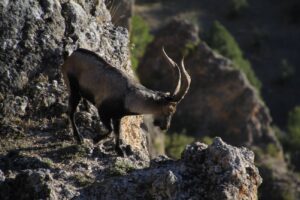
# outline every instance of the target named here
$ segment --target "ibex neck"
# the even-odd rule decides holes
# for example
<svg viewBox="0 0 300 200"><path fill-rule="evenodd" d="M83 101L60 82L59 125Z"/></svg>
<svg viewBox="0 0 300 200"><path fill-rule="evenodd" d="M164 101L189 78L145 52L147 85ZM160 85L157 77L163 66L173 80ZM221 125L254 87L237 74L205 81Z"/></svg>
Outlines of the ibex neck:
<svg viewBox="0 0 300 200"><path fill-rule="evenodd" d="M166 100L158 93L160 92L153 91L143 87L139 87L134 90L130 91L130 93L126 95L125 104L126 109L131 112L133 113L140 114L156 114L161 113L162 109L162 106L166 104Z"/></svg>

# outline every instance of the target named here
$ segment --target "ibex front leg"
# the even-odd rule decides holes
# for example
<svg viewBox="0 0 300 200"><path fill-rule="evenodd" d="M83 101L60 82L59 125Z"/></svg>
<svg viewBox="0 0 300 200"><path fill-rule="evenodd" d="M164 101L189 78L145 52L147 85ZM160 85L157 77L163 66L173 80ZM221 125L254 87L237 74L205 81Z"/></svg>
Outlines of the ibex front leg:
<svg viewBox="0 0 300 200"><path fill-rule="evenodd" d="M77 127L75 123L75 119L74 115L76 111L76 109L79 103L81 98L79 93L78 91L79 89L78 82L71 77L69 77L70 92L69 101L69 105L68 110L69 118L71 123L74 136L78 144L82 144L83 142L83 138L81 134L79 132Z"/></svg>
<svg viewBox="0 0 300 200"><path fill-rule="evenodd" d="M116 144L115 149L118 155L123 157L125 155L123 151L120 146L120 127L121 119L119 118L113 118L113 125L114 129L115 137Z"/></svg>

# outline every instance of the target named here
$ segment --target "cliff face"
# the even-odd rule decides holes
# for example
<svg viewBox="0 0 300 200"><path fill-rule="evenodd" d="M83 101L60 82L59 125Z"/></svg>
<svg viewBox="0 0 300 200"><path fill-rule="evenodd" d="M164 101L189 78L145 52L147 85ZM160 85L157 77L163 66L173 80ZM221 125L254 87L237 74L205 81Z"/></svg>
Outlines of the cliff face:
<svg viewBox="0 0 300 200"><path fill-rule="evenodd" d="M231 62L227 59L215 53L203 42L199 43L198 32L197 27L184 21L175 20L164 27L158 32L154 40L147 49L144 57L138 69L138 73L142 83L151 88L156 89L172 90L173 85L171 71L165 62L159 50L164 45L168 53L179 63L182 57L185 56L185 65L192 79L190 90L183 101L179 104L171 126L171 131L181 132L184 128L187 133L196 136L210 135L213 136L219 135L227 141L236 145L257 145L264 146L269 143L277 144L276 138L270 126L271 120L267 107L262 102L254 89L245 77L240 71L234 69ZM176 52L171 50L176 48Z"/></svg>
<svg viewBox="0 0 300 200"><path fill-rule="evenodd" d="M0 126L0 199L120 199L153 198L186 199L190 198L201 199L257 199L257 188L262 181L253 162L253 153L245 148L236 148L226 144L219 138L210 146L198 143L188 146L180 161L175 161L162 157L150 162L146 138L148 133L142 124L143 120L141 116L127 117L122 120L121 133L122 146L131 149L133 154L124 158L118 157L113 147L114 141L111 136L96 145L91 144L91 139L101 132L102 126L97 116L97 112L93 106L81 104L76 115L76 122L85 139L85 145L75 145L66 114L67 106L67 92L61 77L59 67L63 61L63 57L79 47L86 48L94 51L114 66L133 76L133 72L130 67L127 30L113 25L103 0L88 1L78 0L26 0L17 2L7 1L0 2Z"/></svg>
<svg viewBox="0 0 300 200"><path fill-rule="evenodd" d="M262 199L286 199L287 196L292 199L297 199L299 195L299 181L296 175L288 169L287 163L284 159L282 150L271 126L271 118L268 109L261 100L254 89L249 83L243 73L233 68L231 61L216 53L202 41L199 44L198 32L197 28L189 22L174 20L158 31L154 41L149 45L138 69L139 76L142 83L151 88L169 91L174 87L171 70L162 57L160 49L163 45L168 53L178 64L183 56L185 56L185 65L192 79L190 90L186 96L178 106L171 124L171 132L180 132L185 129L186 133L198 137L207 135L212 136L220 136L228 143L240 146L246 146L254 150L257 154L256 163L260 166L261 174L264 180L260 189L260 195Z"/></svg>

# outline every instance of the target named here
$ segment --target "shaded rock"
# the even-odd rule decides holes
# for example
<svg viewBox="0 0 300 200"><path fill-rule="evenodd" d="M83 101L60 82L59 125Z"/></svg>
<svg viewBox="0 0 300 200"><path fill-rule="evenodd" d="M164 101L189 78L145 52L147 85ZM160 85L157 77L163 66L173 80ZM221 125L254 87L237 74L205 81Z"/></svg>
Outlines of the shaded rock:
<svg viewBox="0 0 300 200"><path fill-rule="evenodd" d="M134 1L136 0L117 0L119 1L106 0L106 5L109 10L112 17L111 22L116 26L120 26L126 28L130 33L131 27L131 18L133 14L133 9Z"/></svg>
<svg viewBox="0 0 300 200"><path fill-rule="evenodd" d="M172 69L164 59L161 50L163 46L164 46L167 53L171 58L175 58L175 61L180 61L184 52L185 48L190 45L194 46L199 43L198 28L194 25L182 20L173 20L158 32L153 42L149 44L144 55L137 69L137 73L142 83L143 84L148 87L163 91L174 91L176 86L177 80L174 80L173 71ZM189 69L189 65L185 67Z"/></svg>
<svg viewBox="0 0 300 200"><path fill-rule="evenodd" d="M255 90L249 83L242 72L235 69L230 61L214 52L204 42L198 43L199 40L197 27L187 22L175 20L160 30L154 40L147 49L145 55L138 68L138 74L143 84L153 89L162 89L170 91L174 86L171 81L171 71L164 61L159 50L164 45L168 54L179 64L181 58L185 55L185 65L192 79L190 90L182 102L178 106L171 125L171 131L177 132L181 132L185 129L187 133L199 137L206 135L214 136L219 135L226 141L236 145L257 145L264 146L269 143L273 143L280 148L280 146L271 127L271 118L268 109L263 103ZM172 33L171 37L168 36Z"/></svg>
<svg viewBox="0 0 300 200"><path fill-rule="evenodd" d="M281 167L277 165L278 166L270 166L270 164L266 164L264 165L260 165L259 168L261 174L264 178L264 182L266 182L269 184L262 184L260 188L259 189L259 194L261 199L272 199L277 200L288 199L295 200L300 198L300 191L299 187L300 183L299 179L293 173L289 172L283 172L279 170Z"/></svg>
<svg viewBox="0 0 300 200"><path fill-rule="evenodd" d="M5 181L5 177L3 172L2 171L1 169L0 172L0 184Z"/></svg>
<svg viewBox="0 0 300 200"><path fill-rule="evenodd" d="M1 162L0 167L1 170L6 171L12 170L17 171L28 169L29 169L50 168L49 164L41 160L41 158L30 156L23 155L21 154L17 151L11 151L6 155L1 158L0 159Z"/></svg>
<svg viewBox="0 0 300 200"><path fill-rule="evenodd" d="M59 181L55 180L49 170L43 169L37 170L25 170L17 175L15 178L8 179L0 185L0 198L4 200L9 200L18 199L22 200L43 199L49 199L53 200L60 199L70 199L79 194L74 188L62 185Z"/></svg>
<svg viewBox="0 0 300 200"><path fill-rule="evenodd" d="M28 100L27 96L19 96L7 95L5 99L1 103L0 112L1 110L1 117L6 116L24 116L26 112L26 109L28 104Z"/></svg>
<svg viewBox="0 0 300 200"><path fill-rule="evenodd" d="M51 182L52 177L49 172L50 171L44 170L39 170L35 171L29 170L27 170L17 175L15 179L8 179L1 185L0 190L0 198L4 200L17 199L27 200L32 199L57 199L51 190L51 185L49 185L50 180Z"/></svg>
<svg viewBox="0 0 300 200"><path fill-rule="evenodd" d="M166 50L177 63L186 52L185 65L192 78L191 86L190 90L183 101L179 104L171 124L171 132L180 132L185 130L187 134L193 135L197 137L201 137L207 135L211 136L220 135L226 142L240 146L245 145L253 149L258 148L261 154L265 154L262 159L257 160L257 162L264 165L273 166L268 168L268 173L261 173L264 180L260 189L260 195L266 199L278 198L286 193L287 189L292 196L299 195L299 192L295 189L299 183L297 176L292 173L288 168L286 163L282 156L282 149L271 127L271 118L268 109L260 99L255 90L241 72L233 68L231 61L217 54L203 42L197 45L198 35L197 28L192 25L181 25L188 23L183 21L181 22L174 21L157 32L157 36L148 48L138 70L139 77L143 84L153 89L158 89L162 88L166 91L170 91L174 86L171 77L171 72L166 71L168 67L164 61L159 50L164 45ZM278 153L279 157L269 159L266 150L269 146L274 147ZM167 36L172 31L172 38Z"/></svg>

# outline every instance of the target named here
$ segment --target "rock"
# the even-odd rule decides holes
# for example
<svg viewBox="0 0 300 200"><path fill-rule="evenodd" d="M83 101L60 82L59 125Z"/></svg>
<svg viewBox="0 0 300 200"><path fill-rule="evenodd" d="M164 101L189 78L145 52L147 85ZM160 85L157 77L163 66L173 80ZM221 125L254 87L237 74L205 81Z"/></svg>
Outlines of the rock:
<svg viewBox="0 0 300 200"><path fill-rule="evenodd" d="M17 171L29 169L38 169L42 168L47 169L45 168L50 168L50 165L47 163L41 160L41 158L37 157L29 156L21 154L17 151L11 151L2 158L0 158L1 163L0 166L0 170L2 170L5 172L12 170Z"/></svg>
<svg viewBox="0 0 300 200"><path fill-rule="evenodd" d="M265 145L271 143L281 148L271 127L271 118L268 109L261 100L254 88L250 84L242 72L235 69L230 61L216 53L203 42L199 44L198 31L197 27L185 21L174 20L160 30L154 40L147 49L138 69L138 74L142 83L148 87L156 90L161 89L170 92L175 85L171 75L171 70L164 61L160 49L164 46L169 56L179 63L182 57L185 56L185 65L192 79L190 89L185 98L178 106L171 124L171 132L182 132L184 128L187 133L199 137L207 135L212 136L220 136L226 141L235 145L246 145L250 146L255 145L265 147Z"/></svg>
<svg viewBox="0 0 300 200"><path fill-rule="evenodd" d="M294 200L299 199L300 190L299 188L300 182L298 178L292 173L288 171L282 171L282 167L280 163L276 163L276 165L270 165L270 163L265 163L267 164L259 165L259 169L260 173L263 178L264 182L259 189L260 198L263 199L281 200L288 199ZM264 184L265 182L269 184Z"/></svg>
<svg viewBox="0 0 300 200"><path fill-rule="evenodd" d="M3 102L1 104L1 115L8 116L24 116L26 113L26 109L28 104L28 100L27 96L19 96L7 95Z"/></svg>
<svg viewBox="0 0 300 200"><path fill-rule="evenodd" d="M2 171L1 169L0 171L0 184L5 181L5 176Z"/></svg>
<svg viewBox="0 0 300 200"><path fill-rule="evenodd" d="M254 153L245 148L238 148L228 145L219 138L216 138L212 145L208 146L198 142L188 146L182 155L182 158L178 161L161 162L160 164L146 169L133 172L125 176L109 178L104 180L100 183L94 184L85 191L85 198L110 199L231 199L257 199L257 188L263 182L254 163Z"/></svg>
<svg viewBox="0 0 300 200"><path fill-rule="evenodd" d="M57 199L51 191L51 187L48 183L50 182L52 178L48 171L46 170L33 171L31 170L27 170L17 175L15 179L8 179L1 185L0 192L0 198L4 200L15 199L48 199L46 198L53 199Z"/></svg>
<svg viewBox="0 0 300 200"><path fill-rule="evenodd" d="M105 2L111 14L112 18L111 20L114 25L116 26L120 26L126 28L130 33L131 27L131 18L133 15L133 9L134 1L136 0L127 0L111 1L109 0Z"/></svg>
<svg viewBox="0 0 300 200"><path fill-rule="evenodd" d="M103 57L107 62L133 76L130 64L128 44L128 32L125 28L112 26L110 14L103 0L87 2L80 1L48 0L37 1L31 0L26 0L18 3L7 1L0 4L0 15L1 19L0 26L1 31L0 38L0 66L0 93L3 94L0 107L1 115L1 133L11 134L29 132L33 122L40 125L34 129L42 130L59 129L59 128L50 123L67 112L67 92L62 80L59 68L65 57L79 47L91 50ZM131 146L134 152L149 161L147 147L144 143L146 137L139 127L143 120L138 117L128 117L122 120L121 137L125 146ZM98 135L96 130L91 129L94 135ZM24 122L29 119L31 124ZM22 120L24 123L15 123ZM7 127L5 131L2 127Z"/></svg>
<svg viewBox="0 0 300 200"><path fill-rule="evenodd" d="M4 200L17 199L23 200L38 199L49 199L53 200L67 198L65 199L70 199L79 194L73 188L69 188L65 186L59 185L58 181L54 180L49 170L41 169L37 170L25 170L17 175L14 179L7 179L0 187L0 198Z"/></svg>
<svg viewBox="0 0 300 200"><path fill-rule="evenodd" d="M138 74L142 83L146 86L156 90L161 88L166 91L170 91L174 86L167 64L164 61L159 50L164 45L167 53L178 63L184 54L185 56L185 65L192 78L190 91L178 106L171 124L171 132L181 132L184 128L186 133L198 137L207 135L212 136L220 136L228 143L240 146L246 146L254 150L259 149L258 154L263 154L263 158L255 161L260 165L269 166L267 171L263 167L263 172L268 171L270 173L262 173L262 176L265 180L260 188L260 195L266 199L278 198L285 195L286 191L296 197L300 194L295 188L299 183L299 179L288 168L286 162L282 156L283 154L281 146L276 138L273 130L271 126L271 118L268 109L256 92L242 73L232 67L231 61L218 54L208 47L205 42L197 43L199 41L197 28L187 22L175 20L165 27L160 30L152 43L148 47L139 67L138 68ZM274 147L278 153L278 157L270 159L266 150L269 146ZM215 168L216 172L222 168ZM175 48L177 51L170 51ZM273 175L277 175L275 179ZM171 31L172 36L169 36Z"/></svg>

